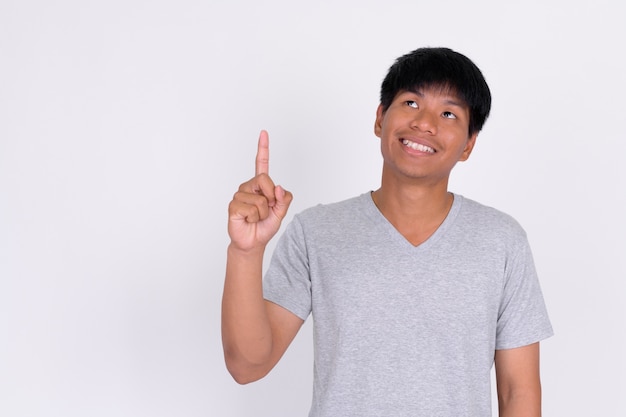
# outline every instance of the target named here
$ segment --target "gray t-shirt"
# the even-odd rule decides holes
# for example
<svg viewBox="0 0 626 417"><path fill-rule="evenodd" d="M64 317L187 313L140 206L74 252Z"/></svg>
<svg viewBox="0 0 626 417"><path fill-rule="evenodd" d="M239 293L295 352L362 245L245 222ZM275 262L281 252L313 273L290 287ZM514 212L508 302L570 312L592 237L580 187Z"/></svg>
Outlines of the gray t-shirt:
<svg viewBox="0 0 626 417"><path fill-rule="evenodd" d="M313 399L309 417L367 416L406 417L428 416L475 417L491 416L490 376L495 350L524 346L551 336L552 332L525 232L510 216L457 195L447 217L435 233L424 243L414 247L390 224L373 203L370 192L339 203L313 207L295 216L279 240L264 280L264 298L284 307L304 320L312 313L315 349Z"/></svg>

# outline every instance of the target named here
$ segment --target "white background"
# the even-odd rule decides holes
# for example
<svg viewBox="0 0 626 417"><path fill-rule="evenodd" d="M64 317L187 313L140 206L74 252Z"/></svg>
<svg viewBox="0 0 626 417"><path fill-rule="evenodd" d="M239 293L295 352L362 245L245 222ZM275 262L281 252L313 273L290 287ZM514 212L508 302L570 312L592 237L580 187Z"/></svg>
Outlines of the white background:
<svg viewBox="0 0 626 417"><path fill-rule="evenodd" d="M556 335L541 345L545 416L626 416L626 299L625 104L624 14L619 2L526 1L516 5L503 2L338 1L327 2L267 1L133 0L91 1L0 0L0 416L16 416L305 416L309 407L312 372L311 326L309 320L278 367L265 380L243 387L232 381L223 364L220 335L220 304L225 262L227 205L238 184L253 175L258 130L268 128L271 138L271 175L296 195L289 216L313 204L343 199L378 187L381 161L372 129L380 82L396 57L420 46L449 46L471 57L483 71L493 92L493 110L470 160L456 167L450 189L514 215L528 231Z"/></svg>

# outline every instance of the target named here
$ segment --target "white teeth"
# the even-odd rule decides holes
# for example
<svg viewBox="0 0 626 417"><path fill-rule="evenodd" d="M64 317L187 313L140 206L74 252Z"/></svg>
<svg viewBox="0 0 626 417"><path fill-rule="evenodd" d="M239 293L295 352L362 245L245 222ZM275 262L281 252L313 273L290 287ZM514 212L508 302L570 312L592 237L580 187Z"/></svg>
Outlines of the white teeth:
<svg viewBox="0 0 626 417"><path fill-rule="evenodd" d="M424 145L410 141L406 139L403 139L402 142L404 145L409 147L412 149L424 152L433 153L435 152L434 149Z"/></svg>

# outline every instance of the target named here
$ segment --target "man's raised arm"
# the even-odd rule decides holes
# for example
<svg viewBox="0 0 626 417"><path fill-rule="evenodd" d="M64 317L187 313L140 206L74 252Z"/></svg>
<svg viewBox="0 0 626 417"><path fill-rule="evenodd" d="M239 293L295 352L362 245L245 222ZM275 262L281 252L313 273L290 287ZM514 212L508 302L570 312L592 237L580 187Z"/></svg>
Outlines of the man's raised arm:
<svg viewBox="0 0 626 417"><path fill-rule="evenodd" d="M222 337L226 366L235 380L240 383L248 383L259 379L266 375L278 361L303 323L301 319L279 306L264 300L262 290L262 266L264 252L267 244L277 232L292 200L292 195L280 186L276 186L269 176L269 140L267 132L262 131L259 138L254 177L240 186L229 206L228 232L231 239L227 254L227 263L222 305Z"/></svg>

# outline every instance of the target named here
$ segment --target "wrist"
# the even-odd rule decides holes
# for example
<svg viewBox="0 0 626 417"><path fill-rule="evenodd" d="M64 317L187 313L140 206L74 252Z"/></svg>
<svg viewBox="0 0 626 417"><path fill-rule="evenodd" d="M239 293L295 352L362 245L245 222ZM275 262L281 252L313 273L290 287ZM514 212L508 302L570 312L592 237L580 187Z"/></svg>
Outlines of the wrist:
<svg viewBox="0 0 626 417"><path fill-rule="evenodd" d="M227 252L228 256L230 257L246 259L253 259L258 257L262 258L264 254L265 250L265 245L262 245L249 248L243 248L232 242L228 245Z"/></svg>

